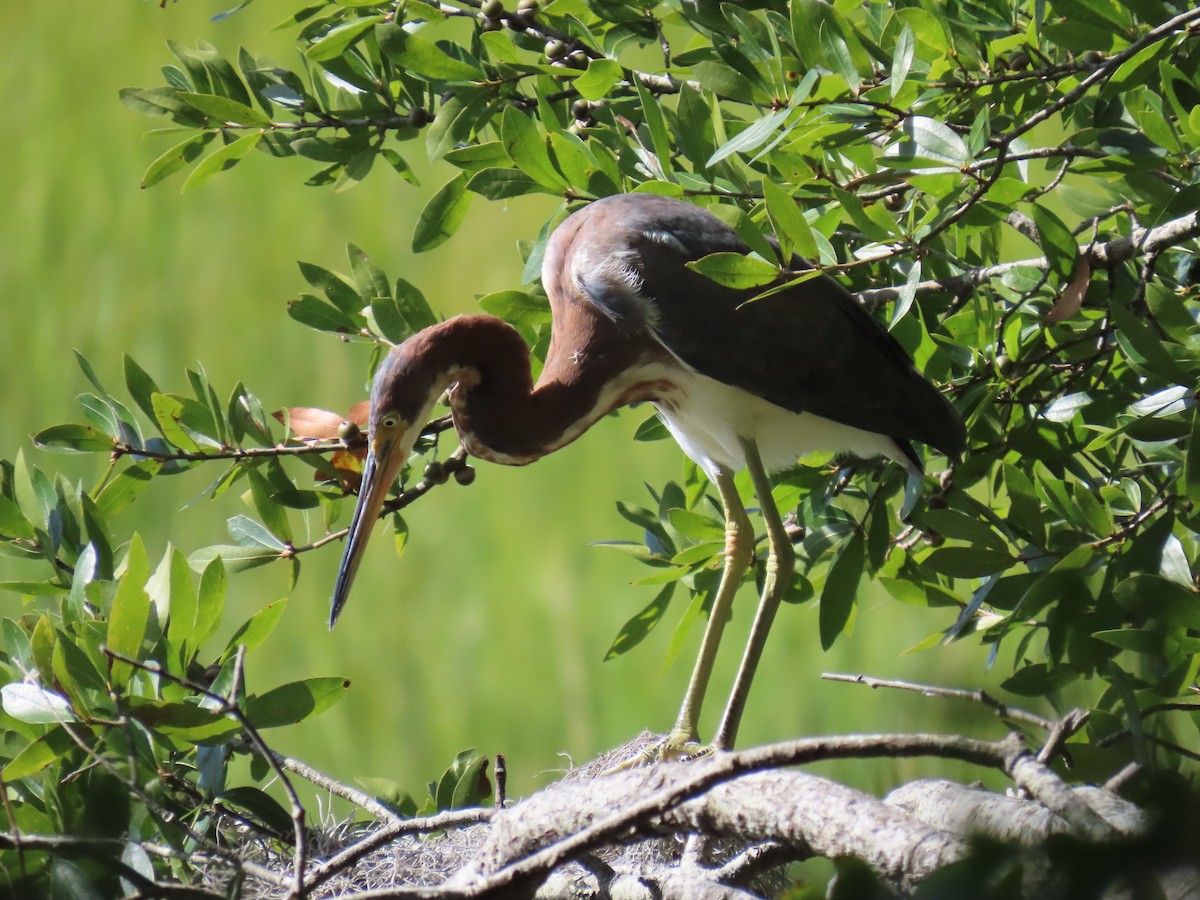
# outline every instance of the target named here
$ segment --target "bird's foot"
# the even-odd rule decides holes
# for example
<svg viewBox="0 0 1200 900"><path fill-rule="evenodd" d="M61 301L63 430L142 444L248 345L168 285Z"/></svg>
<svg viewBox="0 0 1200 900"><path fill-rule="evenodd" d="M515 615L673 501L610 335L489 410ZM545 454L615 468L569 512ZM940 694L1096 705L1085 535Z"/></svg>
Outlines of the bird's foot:
<svg viewBox="0 0 1200 900"><path fill-rule="evenodd" d="M610 774L666 762L686 762L711 755L714 749L711 745L701 745L694 735L674 733L642 747L630 756L607 769L603 774Z"/></svg>

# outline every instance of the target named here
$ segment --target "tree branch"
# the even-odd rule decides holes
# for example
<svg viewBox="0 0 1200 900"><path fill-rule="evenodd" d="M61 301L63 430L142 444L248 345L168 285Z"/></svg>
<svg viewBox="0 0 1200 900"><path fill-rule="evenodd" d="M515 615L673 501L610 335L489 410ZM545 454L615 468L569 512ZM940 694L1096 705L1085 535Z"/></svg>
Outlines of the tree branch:
<svg viewBox="0 0 1200 900"><path fill-rule="evenodd" d="M1131 235L1107 242L1080 246L1079 253L1094 268L1106 268L1136 257L1155 255L1168 248L1179 245L1200 236L1200 212L1195 211L1154 228L1133 227ZM916 286L914 294L957 293L1002 276L1013 269L1021 268L1048 269L1049 265L1045 256L968 270L958 275L919 282ZM872 306L898 299L904 286L860 290L856 295L865 305Z"/></svg>

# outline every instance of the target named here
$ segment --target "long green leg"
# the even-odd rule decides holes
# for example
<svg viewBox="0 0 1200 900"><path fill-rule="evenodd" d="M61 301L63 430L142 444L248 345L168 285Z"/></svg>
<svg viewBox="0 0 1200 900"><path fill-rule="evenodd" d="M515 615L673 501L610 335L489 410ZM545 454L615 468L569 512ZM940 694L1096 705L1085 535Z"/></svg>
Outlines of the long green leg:
<svg viewBox="0 0 1200 900"><path fill-rule="evenodd" d="M772 497L770 482L755 441L740 437L749 472L766 526L769 549L764 587L740 667L720 725L713 741L712 749L727 750L733 747L753 679L770 629L784 593L790 584L795 562L795 552Z"/></svg>
<svg viewBox="0 0 1200 900"><path fill-rule="evenodd" d="M668 749L679 749L698 740L697 727L703 701L710 679L723 632L730 615L733 599L752 558L754 539L752 526L734 485L732 473L719 467L715 473L714 480L725 511L725 559L723 573L710 610L708 622L697 659L678 718L667 741Z"/></svg>

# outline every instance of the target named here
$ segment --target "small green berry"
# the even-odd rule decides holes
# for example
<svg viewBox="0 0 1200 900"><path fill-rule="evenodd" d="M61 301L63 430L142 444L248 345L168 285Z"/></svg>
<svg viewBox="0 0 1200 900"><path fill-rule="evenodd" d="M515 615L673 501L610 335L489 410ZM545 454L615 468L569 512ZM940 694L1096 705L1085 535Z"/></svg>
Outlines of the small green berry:
<svg viewBox="0 0 1200 900"><path fill-rule="evenodd" d="M339 427L338 432L339 438L348 446L359 442L362 438L362 433L361 429L356 423L349 421L343 421Z"/></svg>
<svg viewBox="0 0 1200 900"><path fill-rule="evenodd" d="M499 0L486 0L482 4L481 11L486 18L497 19L503 14L504 10L503 3Z"/></svg>
<svg viewBox="0 0 1200 900"><path fill-rule="evenodd" d="M567 52L567 46L562 40L554 39L547 42L545 46L544 51L546 58L553 61L563 58Z"/></svg>
<svg viewBox="0 0 1200 900"><path fill-rule="evenodd" d="M444 466L441 462L435 461L431 461L425 466L423 474L424 479L427 483L438 485L446 483L448 477Z"/></svg>
<svg viewBox="0 0 1200 900"><path fill-rule="evenodd" d="M471 484L475 479L476 469L469 465L465 465L464 467L455 471L453 476L457 483L464 486Z"/></svg>

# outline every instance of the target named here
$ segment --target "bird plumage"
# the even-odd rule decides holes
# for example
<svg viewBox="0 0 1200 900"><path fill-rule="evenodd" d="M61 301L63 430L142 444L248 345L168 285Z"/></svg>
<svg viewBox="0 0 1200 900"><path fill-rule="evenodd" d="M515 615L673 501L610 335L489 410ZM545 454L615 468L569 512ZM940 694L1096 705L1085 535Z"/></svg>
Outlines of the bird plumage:
<svg viewBox="0 0 1200 900"><path fill-rule="evenodd" d="M763 451L773 469L794 461L796 454L817 449L888 455L913 467L917 459L907 442L920 441L956 458L964 449L965 431L955 408L917 371L900 344L835 281L824 274L754 302L761 289L734 290L687 269L686 263L716 252L750 252L733 230L706 211L682 201L643 193L605 197L574 214L553 234L546 255L544 283L556 313L581 299L591 304L629 337L651 338L690 374L691 394L702 393L711 400L725 395L703 379L744 391L779 408L777 431L799 442L791 456ZM693 434L706 417L704 409L691 410L690 396L665 396L659 406L674 431ZM759 409L748 421L766 423L771 415ZM782 411L805 415L807 422L789 422ZM868 434L862 435L815 420L814 416ZM720 444L737 446L728 435ZM798 258L793 267L808 267ZM699 434L690 443L705 443Z"/></svg>

